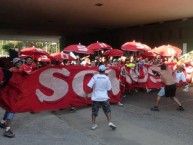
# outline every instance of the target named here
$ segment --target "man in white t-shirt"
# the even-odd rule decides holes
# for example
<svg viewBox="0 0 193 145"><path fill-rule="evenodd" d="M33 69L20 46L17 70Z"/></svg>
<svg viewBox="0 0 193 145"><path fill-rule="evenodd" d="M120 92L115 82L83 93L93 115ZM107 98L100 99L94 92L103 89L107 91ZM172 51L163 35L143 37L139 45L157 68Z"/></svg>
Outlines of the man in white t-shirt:
<svg viewBox="0 0 193 145"><path fill-rule="evenodd" d="M88 91L86 91L90 93L92 91L91 99L92 101L92 125L91 129L94 130L99 126L96 123L96 117L97 117L100 106L102 106L104 112L108 120L108 126L114 130L116 127L111 121L111 110L109 102L109 94L111 90L111 83L109 77L105 75L105 72L106 68L104 65L100 65L99 68L99 74L94 75L87 85L88 87ZM88 97L88 93L86 93L86 98Z"/></svg>
<svg viewBox="0 0 193 145"><path fill-rule="evenodd" d="M187 82L186 77L182 69L180 69L177 67L175 72L176 78L176 82L177 84L181 82L182 83L182 87L183 85L184 87L183 91L188 92L189 88L189 86Z"/></svg>

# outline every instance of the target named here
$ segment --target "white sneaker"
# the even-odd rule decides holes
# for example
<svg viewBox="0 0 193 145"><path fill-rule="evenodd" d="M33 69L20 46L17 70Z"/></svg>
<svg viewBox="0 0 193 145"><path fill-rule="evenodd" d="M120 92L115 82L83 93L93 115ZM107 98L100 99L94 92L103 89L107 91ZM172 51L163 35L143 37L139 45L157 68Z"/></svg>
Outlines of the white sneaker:
<svg viewBox="0 0 193 145"><path fill-rule="evenodd" d="M110 123L108 124L110 128L112 128L113 131L114 129L115 131L116 127L112 122L108 122Z"/></svg>
<svg viewBox="0 0 193 145"><path fill-rule="evenodd" d="M127 95L123 95L122 98L128 97L127 96Z"/></svg>
<svg viewBox="0 0 193 145"><path fill-rule="evenodd" d="M152 89L148 89L149 88L146 89L147 91L148 94Z"/></svg>
<svg viewBox="0 0 193 145"><path fill-rule="evenodd" d="M118 102L117 105L122 106L124 105L120 102Z"/></svg>
<svg viewBox="0 0 193 145"><path fill-rule="evenodd" d="M76 108L72 107L71 106L70 111L72 113L76 111Z"/></svg>
<svg viewBox="0 0 193 145"><path fill-rule="evenodd" d="M189 88L189 87L190 86L186 85L183 90L184 92L188 92Z"/></svg>
<svg viewBox="0 0 193 145"><path fill-rule="evenodd" d="M99 126L97 124L93 124L91 127L92 130L94 130Z"/></svg>

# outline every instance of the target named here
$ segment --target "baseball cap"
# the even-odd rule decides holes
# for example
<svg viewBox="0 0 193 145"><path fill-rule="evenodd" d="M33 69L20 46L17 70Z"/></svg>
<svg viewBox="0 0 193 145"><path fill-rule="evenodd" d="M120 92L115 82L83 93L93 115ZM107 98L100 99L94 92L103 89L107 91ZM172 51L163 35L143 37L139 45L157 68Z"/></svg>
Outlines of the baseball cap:
<svg viewBox="0 0 193 145"><path fill-rule="evenodd" d="M100 65L99 67L99 71L105 71L106 69L105 65Z"/></svg>
<svg viewBox="0 0 193 145"><path fill-rule="evenodd" d="M15 64L20 61L23 61L19 58L17 57L13 59L13 64Z"/></svg>

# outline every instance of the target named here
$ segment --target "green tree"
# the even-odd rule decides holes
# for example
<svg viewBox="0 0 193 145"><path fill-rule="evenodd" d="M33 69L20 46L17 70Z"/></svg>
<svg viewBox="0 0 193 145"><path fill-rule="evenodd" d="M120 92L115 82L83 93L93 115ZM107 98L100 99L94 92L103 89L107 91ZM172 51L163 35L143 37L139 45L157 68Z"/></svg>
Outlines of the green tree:
<svg viewBox="0 0 193 145"><path fill-rule="evenodd" d="M49 53L53 53L58 52L60 51L59 47L59 43L47 42L39 42L35 41L37 42L29 41L13 41L1 40L0 47L0 51L2 48L5 52L10 53L10 50L18 51L22 49L22 48L29 47L33 47L42 48L42 49L47 51Z"/></svg>
<svg viewBox="0 0 193 145"><path fill-rule="evenodd" d="M6 51L7 52L9 52L9 49L13 49L15 47L13 43L6 43L8 44L4 44L2 47L2 49Z"/></svg>

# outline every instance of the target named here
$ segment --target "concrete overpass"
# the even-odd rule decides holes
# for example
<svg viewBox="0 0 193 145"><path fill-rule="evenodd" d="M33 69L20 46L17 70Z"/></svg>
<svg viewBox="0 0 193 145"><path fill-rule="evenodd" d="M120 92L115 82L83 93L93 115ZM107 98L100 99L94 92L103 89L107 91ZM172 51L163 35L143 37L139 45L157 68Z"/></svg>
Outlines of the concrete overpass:
<svg viewBox="0 0 193 145"><path fill-rule="evenodd" d="M109 30L120 28L153 23L162 23L166 21L177 20L185 20L189 18L193 17L193 1L191 0L175 1L177 0L160 0L156 1L152 0L113 0L109 1L105 0L69 0L71 1L63 0L38 0L34 1L30 0L1 0L0 5L0 13L1 17L0 22L0 34L21 35L50 36L61 36L84 33L89 32L95 32L106 29Z"/></svg>

